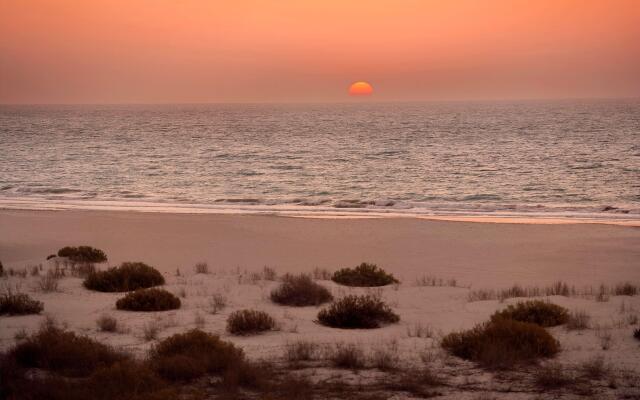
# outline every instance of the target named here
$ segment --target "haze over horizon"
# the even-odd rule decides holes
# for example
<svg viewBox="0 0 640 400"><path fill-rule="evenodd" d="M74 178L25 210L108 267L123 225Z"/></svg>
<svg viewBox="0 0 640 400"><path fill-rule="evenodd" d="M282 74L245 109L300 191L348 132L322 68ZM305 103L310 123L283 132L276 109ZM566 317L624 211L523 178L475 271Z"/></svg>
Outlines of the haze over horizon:
<svg viewBox="0 0 640 400"><path fill-rule="evenodd" d="M384 0L343 2L336 0L300 2L292 0L275 1L243 0L230 3L193 0L179 2L142 0L130 1L28 0L18 1L0 0L0 103L189 103L232 102L320 102L351 101L346 91L352 82L364 80L376 88L371 101L459 100L532 98L633 97L640 95L640 8L634 0L590 1L571 0L526 2L521 0L455 1Z"/></svg>

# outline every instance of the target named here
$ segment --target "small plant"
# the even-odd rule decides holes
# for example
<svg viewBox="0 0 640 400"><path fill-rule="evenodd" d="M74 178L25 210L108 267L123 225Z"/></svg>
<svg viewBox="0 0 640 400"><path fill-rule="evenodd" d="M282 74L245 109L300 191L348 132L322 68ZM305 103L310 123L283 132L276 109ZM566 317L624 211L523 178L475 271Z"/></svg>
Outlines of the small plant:
<svg viewBox="0 0 640 400"><path fill-rule="evenodd" d="M83 284L88 289L103 292L122 292L129 291L161 285L165 283L163 276L154 268L139 262L125 262L118 267L114 267L104 271L100 271L92 273L86 278Z"/></svg>
<svg viewBox="0 0 640 400"><path fill-rule="evenodd" d="M180 308L181 304L180 299L171 293L163 289L150 288L148 289L140 289L129 293L124 297L120 299L116 302L116 308L120 310L139 311L165 311Z"/></svg>
<svg viewBox="0 0 640 400"><path fill-rule="evenodd" d="M227 320L227 331L234 335L248 335L255 334L274 329L275 327L275 321L270 315L265 312L245 309L231 313Z"/></svg>
<svg viewBox="0 0 640 400"><path fill-rule="evenodd" d="M225 296L220 293L214 293L209 300L210 310L211 314L216 314L226 307L227 303L227 300Z"/></svg>
<svg viewBox="0 0 640 400"><path fill-rule="evenodd" d="M441 344L443 348L453 355L468 360L477 362L486 368L495 369L508 368L518 363L533 362L539 358L546 358L554 356L560 350L558 341L553 338L546 330L538 325L509 319L496 319L465 331L451 333L443 338Z"/></svg>
<svg viewBox="0 0 640 400"><path fill-rule="evenodd" d="M150 351L149 357L151 364L162 377L171 381L188 381L207 374L221 375L233 368L239 367L244 361L244 356L241 349L236 348L233 344L220 340L218 336L195 329L188 332L171 336L157 343Z"/></svg>
<svg viewBox="0 0 640 400"><path fill-rule="evenodd" d="M205 262L200 262L195 264L194 269L197 274L209 274L209 268L207 263Z"/></svg>
<svg viewBox="0 0 640 400"><path fill-rule="evenodd" d="M365 355L363 349L357 345L352 343L350 344L339 344L329 352L328 357L333 367L338 368L351 369L355 370L365 368Z"/></svg>
<svg viewBox="0 0 640 400"><path fill-rule="evenodd" d="M383 286L400 282L391 274L389 274L374 264L362 263L360 265L354 268L344 268L339 270L334 273L331 279L335 282L346 286L365 287L372 287Z"/></svg>
<svg viewBox="0 0 640 400"><path fill-rule="evenodd" d="M543 327L550 327L560 325L567 322L569 315L567 309L563 307L547 302L539 300L520 302L515 305L510 305L505 309L493 314L492 320L499 319L511 319L522 322L534 323Z"/></svg>
<svg viewBox="0 0 640 400"><path fill-rule="evenodd" d="M39 314L44 308L42 302L32 299L29 295L22 293L14 293L8 289L6 292L0 295L0 315L16 315Z"/></svg>
<svg viewBox="0 0 640 400"><path fill-rule="evenodd" d="M57 254L60 257L65 257L72 261L76 262L85 263L99 263L107 261L107 256L102 250L94 248L90 246L79 246L77 247L64 247L59 250Z"/></svg>
<svg viewBox="0 0 640 400"><path fill-rule="evenodd" d="M60 278L52 271L48 271L46 275L42 276L38 281L38 289L43 292L46 293L54 292L58 291L59 280Z"/></svg>
<svg viewBox="0 0 640 400"><path fill-rule="evenodd" d="M287 344L285 350L285 359L292 363L297 363L301 361L310 361L314 359L318 351L318 345L314 343L300 340L292 343Z"/></svg>
<svg viewBox="0 0 640 400"><path fill-rule="evenodd" d="M106 314L101 316L95 321L99 331L104 332L117 332L118 328L118 321L113 317Z"/></svg>
<svg viewBox="0 0 640 400"><path fill-rule="evenodd" d="M326 302L330 301L334 298L329 291L324 287L315 282L308 275L302 274L297 276L289 275L285 275L282 282L278 288L274 289L271 293L271 300L275 303L292 306L316 306Z"/></svg>
<svg viewBox="0 0 640 400"><path fill-rule="evenodd" d="M153 320L145 323L142 327L142 331L144 340L148 342L154 340L156 340L161 330L161 326L157 320Z"/></svg>
<svg viewBox="0 0 640 400"><path fill-rule="evenodd" d="M349 295L333 303L318 313L318 320L321 324L332 327L337 328L355 329L360 328L368 329L377 328L384 324L395 323L399 321L399 316L392 311L390 307L379 298L375 296L369 295L360 296L356 295Z"/></svg>
<svg viewBox="0 0 640 400"><path fill-rule="evenodd" d="M589 328L590 316L585 311L581 310L575 310L569 313L567 321L564 327L568 330L584 330Z"/></svg>
<svg viewBox="0 0 640 400"><path fill-rule="evenodd" d="M397 369L400 362L400 359L398 349L398 345L396 341L393 341L387 344L382 344L374 348L371 355L371 362L372 366L382 371L392 371Z"/></svg>

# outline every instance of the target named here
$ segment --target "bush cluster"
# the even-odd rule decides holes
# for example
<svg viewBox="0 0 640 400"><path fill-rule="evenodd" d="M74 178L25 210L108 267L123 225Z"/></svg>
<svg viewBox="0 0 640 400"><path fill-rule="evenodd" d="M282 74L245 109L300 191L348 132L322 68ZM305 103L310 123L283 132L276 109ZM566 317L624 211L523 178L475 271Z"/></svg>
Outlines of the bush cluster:
<svg viewBox="0 0 640 400"><path fill-rule="evenodd" d="M272 291L270 296L272 301L279 304L294 306L316 306L332 300L333 296L325 287L313 281L310 276L303 274L297 276L287 275L283 276L283 281L277 288Z"/></svg>
<svg viewBox="0 0 640 400"><path fill-rule="evenodd" d="M270 315L265 312L245 309L243 310L236 311L230 314L227 320L227 331L234 335L248 335L255 334L274 329L275 327L275 321Z"/></svg>
<svg viewBox="0 0 640 400"><path fill-rule="evenodd" d="M508 319L497 318L489 322L478 325L470 330L452 333L444 337L441 343L442 347L455 356L477 362L485 367L498 369L511 367L515 364L526 362L533 362L539 358L553 357L559 350L559 342L550 335L544 328L535 324Z"/></svg>
<svg viewBox="0 0 640 400"><path fill-rule="evenodd" d="M400 282L391 274L389 274L374 264L362 263L360 265L354 268L344 268L339 270L334 273L331 279L335 282L346 286L363 287L372 287L383 286Z"/></svg>
<svg viewBox="0 0 640 400"><path fill-rule="evenodd" d="M72 261L83 263L95 263L106 262L107 258L106 254L102 250L89 246L85 246L71 247L67 246L60 249L57 254L60 257L65 257Z"/></svg>
<svg viewBox="0 0 640 400"><path fill-rule="evenodd" d="M551 327L563 324L567 322L569 318L569 311L565 308L552 303L540 300L532 300L530 301L520 302L515 305L510 305L505 309L493 314L492 320L499 319L510 319L522 322L526 322L536 324L543 327Z"/></svg>
<svg viewBox="0 0 640 400"><path fill-rule="evenodd" d="M116 302L116 308L121 310L138 311L165 311L180 308L181 304L180 299L171 293L163 289L153 288L147 289L140 289L129 293Z"/></svg>
<svg viewBox="0 0 640 400"><path fill-rule="evenodd" d="M243 351L230 343L223 341L217 336L195 329L182 334L176 334L160 342L151 349L149 358L152 366L161 376L170 381L188 381L207 374L222 374L229 369L238 366L244 361Z"/></svg>
<svg viewBox="0 0 640 400"><path fill-rule="evenodd" d="M164 278L158 270L143 263L139 262L125 262L118 267L114 267L107 270L90 273L83 283L87 289L103 292L122 292L129 291L161 285L165 283Z"/></svg>
<svg viewBox="0 0 640 400"><path fill-rule="evenodd" d="M0 295L0 315L15 315L38 314L43 310L43 303L39 301L32 299L29 295L21 293L14 293L8 292Z"/></svg>
<svg viewBox="0 0 640 400"><path fill-rule="evenodd" d="M330 327L352 329L362 328L366 329L377 328L384 324L395 323L399 321L399 316L392 311L390 307L379 298L371 295L348 295L333 303L318 313L318 321L322 324Z"/></svg>

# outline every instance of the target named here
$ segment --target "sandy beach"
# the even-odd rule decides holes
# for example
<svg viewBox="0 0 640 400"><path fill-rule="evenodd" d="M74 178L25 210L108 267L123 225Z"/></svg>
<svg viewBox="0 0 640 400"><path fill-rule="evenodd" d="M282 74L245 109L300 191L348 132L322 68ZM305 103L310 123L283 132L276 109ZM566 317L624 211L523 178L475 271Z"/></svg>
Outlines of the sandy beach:
<svg viewBox="0 0 640 400"><path fill-rule="evenodd" d="M66 245L88 244L105 250L114 265L124 261L144 261L166 273L173 273L178 268L189 269L198 261L205 261L215 270L257 270L266 265L282 272L309 272L317 267L332 270L366 261L376 263L404 279L413 280L423 275L452 278L467 286L495 288L515 284L549 284L560 279L576 285L610 284L626 280L640 280L640 228L597 224L511 224L435 221L410 218L316 219L267 216L202 214L197 215L154 213L79 211L31 211L1 210L0 215L0 259L6 266L15 267L42 263L46 257Z"/></svg>

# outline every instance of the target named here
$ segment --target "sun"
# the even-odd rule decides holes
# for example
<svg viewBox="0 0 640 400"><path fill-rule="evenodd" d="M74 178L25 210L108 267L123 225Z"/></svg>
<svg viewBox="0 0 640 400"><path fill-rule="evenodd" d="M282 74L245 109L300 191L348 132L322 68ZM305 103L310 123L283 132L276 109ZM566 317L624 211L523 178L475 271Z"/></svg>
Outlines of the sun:
<svg viewBox="0 0 640 400"><path fill-rule="evenodd" d="M367 82L363 81L359 81L352 84L351 85L348 92L350 96L368 96L372 94L373 92L373 87Z"/></svg>

